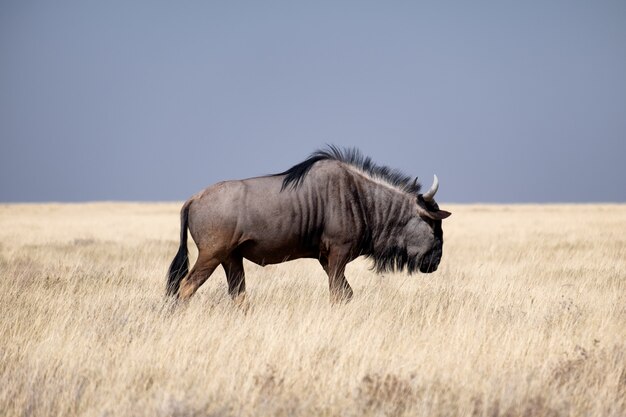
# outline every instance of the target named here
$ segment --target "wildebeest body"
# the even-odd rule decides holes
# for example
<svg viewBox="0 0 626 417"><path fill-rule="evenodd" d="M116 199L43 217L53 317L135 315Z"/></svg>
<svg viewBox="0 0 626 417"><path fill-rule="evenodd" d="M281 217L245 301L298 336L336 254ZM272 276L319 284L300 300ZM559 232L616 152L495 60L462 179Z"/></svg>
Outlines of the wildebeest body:
<svg viewBox="0 0 626 417"><path fill-rule="evenodd" d="M343 274L346 264L361 255L372 256L380 270L406 267L411 273L416 267L427 273L435 270L441 256L441 218L426 218L425 214L435 217L447 216L432 202L429 207L414 191L419 189L416 183L402 187L376 177L354 165L339 150L333 149L335 158L319 159L309 164L290 185L286 182L290 171L277 175L222 182L209 187L188 200L181 211L182 229L186 224L199 250L198 262L186 278L186 267L181 267L181 250L172 263L168 288L169 293L188 299L220 263L225 269L231 295L235 296L245 290L245 284L242 257L260 265L278 263L297 258L317 258L328 274L331 293L334 299L349 298L353 293Z"/></svg>

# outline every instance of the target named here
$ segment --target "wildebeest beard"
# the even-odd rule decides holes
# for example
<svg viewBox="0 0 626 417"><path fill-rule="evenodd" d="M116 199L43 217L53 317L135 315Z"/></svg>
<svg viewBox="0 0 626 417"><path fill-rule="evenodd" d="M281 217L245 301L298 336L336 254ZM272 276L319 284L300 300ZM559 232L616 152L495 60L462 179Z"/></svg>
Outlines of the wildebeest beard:
<svg viewBox="0 0 626 417"><path fill-rule="evenodd" d="M373 250L366 255L367 258L372 259L374 263L372 267L377 273L392 272L397 272L405 270L410 274L411 274L419 270L421 259L414 257L410 257L406 247L394 246L388 246L381 250Z"/></svg>

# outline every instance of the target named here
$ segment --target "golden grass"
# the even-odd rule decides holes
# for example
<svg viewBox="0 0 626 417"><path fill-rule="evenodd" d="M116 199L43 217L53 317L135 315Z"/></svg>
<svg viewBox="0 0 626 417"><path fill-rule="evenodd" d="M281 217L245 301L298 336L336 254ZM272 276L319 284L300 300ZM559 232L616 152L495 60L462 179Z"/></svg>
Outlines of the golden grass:
<svg viewBox="0 0 626 417"><path fill-rule="evenodd" d="M0 205L0 413L4 416L353 416L376 415L439 416L626 416L626 205L513 206L445 206L455 213L445 224L444 259L438 272L429 275L373 274L367 261L359 260L349 266L346 276L355 290L355 299L347 305L330 307L325 274L315 261L304 260L263 268L247 263L248 305L237 308L227 296L225 278L220 268L184 309L164 309L165 272L178 246L178 204L100 204L70 205Z"/></svg>

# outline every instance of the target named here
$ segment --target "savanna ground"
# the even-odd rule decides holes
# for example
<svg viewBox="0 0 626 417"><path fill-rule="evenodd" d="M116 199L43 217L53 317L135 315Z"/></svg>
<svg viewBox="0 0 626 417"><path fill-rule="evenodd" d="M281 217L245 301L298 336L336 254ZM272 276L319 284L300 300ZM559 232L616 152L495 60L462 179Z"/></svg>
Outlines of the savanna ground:
<svg viewBox="0 0 626 417"><path fill-rule="evenodd" d="M178 246L179 204L0 205L0 413L4 416L330 416L404 415L411 416L626 416L626 205L512 206L444 206L455 214L444 222L444 258L439 270L431 275L374 274L366 260L351 263L346 274L356 293L348 305L330 306L325 274L315 261L298 261L263 268L247 263L248 303L236 307L227 296L225 278L221 267L186 306L173 309L164 304L165 272Z"/></svg>

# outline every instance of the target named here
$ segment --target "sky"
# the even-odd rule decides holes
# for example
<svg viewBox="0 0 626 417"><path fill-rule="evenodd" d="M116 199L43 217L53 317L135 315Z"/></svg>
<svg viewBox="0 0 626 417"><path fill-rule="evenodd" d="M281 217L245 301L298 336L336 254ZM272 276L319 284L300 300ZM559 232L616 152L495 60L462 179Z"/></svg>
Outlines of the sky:
<svg viewBox="0 0 626 417"><path fill-rule="evenodd" d="M419 177L427 188L436 173L440 179L439 203L626 202L626 1L383 1L261 1L0 1L0 202L95 201L102 200L157 201L183 200L214 182L276 173L285 170L325 144L359 148L376 161Z"/></svg>

